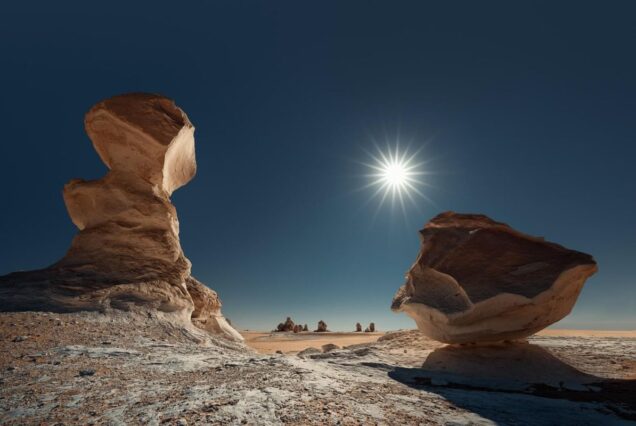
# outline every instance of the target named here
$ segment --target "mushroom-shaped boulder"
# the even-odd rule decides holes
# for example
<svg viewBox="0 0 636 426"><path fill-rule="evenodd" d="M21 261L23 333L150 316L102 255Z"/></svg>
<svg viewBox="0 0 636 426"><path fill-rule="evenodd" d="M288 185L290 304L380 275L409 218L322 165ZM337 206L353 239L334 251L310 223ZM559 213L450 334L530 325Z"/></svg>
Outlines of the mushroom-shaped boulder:
<svg viewBox="0 0 636 426"><path fill-rule="evenodd" d="M392 310L406 313L414 319L419 329L430 338L447 343L489 342L524 338L562 319L571 311L586 279L597 271L596 263L591 256L517 231L505 224L497 222L483 215L446 212L435 217L420 231L421 251L406 277L406 282L398 291L393 299Z"/></svg>

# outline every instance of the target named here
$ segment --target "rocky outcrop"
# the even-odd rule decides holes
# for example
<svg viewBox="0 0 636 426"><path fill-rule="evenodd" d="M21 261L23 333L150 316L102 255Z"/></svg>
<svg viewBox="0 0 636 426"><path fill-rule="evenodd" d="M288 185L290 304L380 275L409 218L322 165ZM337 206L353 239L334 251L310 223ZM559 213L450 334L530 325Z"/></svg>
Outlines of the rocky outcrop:
<svg viewBox="0 0 636 426"><path fill-rule="evenodd" d="M321 320L318 322L317 329L313 331L315 332L328 332L327 325L324 321Z"/></svg>
<svg viewBox="0 0 636 426"><path fill-rule="evenodd" d="M540 238L523 234L502 223L496 222L483 215L446 212L435 217L421 231L421 251L408 273L406 283L397 291L392 304L392 310L405 312L415 320L419 329L427 336L444 343L463 343L511 340L527 337L565 317L573 307L586 279L597 271L596 261L589 255L568 249Z"/></svg>
<svg viewBox="0 0 636 426"><path fill-rule="evenodd" d="M216 292L212 290L191 276L186 279L186 288L193 301L194 309L191 315L192 323L199 328L214 334L220 334L236 341L242 341L243 337L232 327L230 321L223 316L221 312L221 302Z"/></svg>
<svg viewBox="0 0 636 426"><path fill-rule="evenodd" d="M294 323L291 319L290 317L287 317L285 322L281 323L278 324L277 329L276 331L281 332L290 332L294 331L295 324Z"/></svg>
<svg viewBox="0 0 636 426"><path fill-rule="evenodd" d="M302 332L302 326L298 324L296 324L295 326L294 324L293 332L296 333Z"/></svg>
<svg viewBox="0 0 636 426"><path fill-rule="evenodd" d="M312 355L321 354L322 352L319 348L310 347L298 352L297 356L301 358L306 358L311 356Z"/></svg>
<svg viewBox="0 0 636 426"><path fill-rule="evenodd" d="M372 321L364 331L367 332L375 332L375 325Z"/></svg>
<svg viewBox="0 0 636 426"><path fill-rule="evenodd" d="M362 332L362 327L360 323L356 323L355 330L355 332Z"/></svg>
<svg viewBox="0 0 636 426"><path fill-rule="evenodd" d="M302 331L307 332L309 331L308 326L307 324L304 324Z"/></svg>
<svg viewBox="0 0 636 426"><path fill-rule="evenodd" d="M192 322L201 328L239 340L240 336L225 320L220 312L221 305L216 294L190 275L191 264L184 255L179 242L179 223L175 208L170 201L171 193L192 179L196 171L194 140L194 127L185 113L170 100L158 95L140 93L117 96L98 103L85 116L85 128L96 151L109 170L103 178L91 181L75 179L65 185L63 196L70 218L80 231L73 240L70 249L60 261L44 270L14 273L0 278L0 310L45 310L63 312L86 310L149 310L185 323Z"/></svg>

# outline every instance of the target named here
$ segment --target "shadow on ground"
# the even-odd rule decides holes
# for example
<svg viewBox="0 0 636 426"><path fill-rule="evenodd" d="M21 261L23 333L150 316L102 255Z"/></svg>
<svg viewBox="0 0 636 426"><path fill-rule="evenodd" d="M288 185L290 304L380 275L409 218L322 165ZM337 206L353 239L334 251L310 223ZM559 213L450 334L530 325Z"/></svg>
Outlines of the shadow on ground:
<svg viewBox="0 0 636 426"><path fill-rule="evenodd" d="M606 424L608 414L618 422L636 420L636 380L606 379L587 374L562 361L540 346L526 343L515 343L495 346L458 347L448 346L434 350L427 358L421 368L407 368L369 363L365 365L386 370L390 378L413 388L437 394L459 407L501 424L596 424L601 421ZM596 417L603 414L603 419Z"/></svg>

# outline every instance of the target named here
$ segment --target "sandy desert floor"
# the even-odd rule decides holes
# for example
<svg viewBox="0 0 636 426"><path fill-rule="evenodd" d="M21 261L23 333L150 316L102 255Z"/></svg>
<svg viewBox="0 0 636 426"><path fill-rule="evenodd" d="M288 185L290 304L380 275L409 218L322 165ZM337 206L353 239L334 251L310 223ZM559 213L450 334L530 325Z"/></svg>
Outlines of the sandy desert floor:
<svg viewBox="0 0 636 426"><path fill-rule="evenodd" d="M366 333L362 332L333 332L317 333L311 332L289 333L250 331L241 331L246 344L260 353L271 354L281 351L285 354L293 354L310 347L319 348L330 343L342 347L359 344L376 342L385 332ZM538 333L537 337L542 336L592 338L610 338L619 337L636 339L636 331L619 330L615 331L603 330L546 329Z"/></svg>
<svg viewBox="0 0 636 426"><path fill-rule="evenodd" d="M261 346L260 351L286 350L293 352L306 344L319 348L326 340L347 348L301 354L259 353L244 345L213 338L203 339L193 331L149 316L130 315L14 313L0 316L0 423L13 425L46 424L204 424L303 425L312 424L373 425L377 424L490 425L596 425L635 424L636 408L636 336L549 332L530 339L530 343L497 347L452 348L430 340L413 330L387 333L374 342L360 343L350 339L373 339L377 336L306 336L264 338L256 335L248 336L249 344Z"/></svg>
<svg viewBox="0 0 636 426"><path fill-rule="evenodd" d="M270 354L280 351L286 354L291 354L296 353L310 347L319 348L326 344L332 343L341 347L359 344L375 342L386 333L381 332L370 333L358 332L329 332L317 333L311 332L289 333L278 333L250 331L241 331L247 345L254 349L259 353Z"/></svg>

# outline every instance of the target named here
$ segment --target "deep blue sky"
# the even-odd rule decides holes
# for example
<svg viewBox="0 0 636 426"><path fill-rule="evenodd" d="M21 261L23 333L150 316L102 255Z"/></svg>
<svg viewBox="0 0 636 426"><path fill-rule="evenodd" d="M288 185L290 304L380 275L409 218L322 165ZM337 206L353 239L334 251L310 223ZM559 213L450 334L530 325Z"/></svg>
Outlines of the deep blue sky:
<svg viewBox="0 0 636 426"><path fill-rule="evenodd" d="M132 91L160 92L176 100L196 125L198 175L172 196L181 221L181 239L195 276L220 293L226 315L241 327L271 329L287 315L310 325L323 318L333 329L350 329L355 322L375 321L380 330L414 326L410 318L389 312L390 301L420 247L417 232L429 218L444 210L484 213L519 229L595 255L601 271L588 281L574 311L559 327L636 328L636 166L636 6L634 2L395 2L391 1L161 2L7 2L0 13L2 160L0 179L3 183L0 273L46 266L63 255L76 231L66 212L60 192L70 178L100 178L106 171L83 131L83 115L90 106L107 96ZM420 156L436 174L428 179L435 188L426 191L436 205L423 201L404 215L385 206L377 211L377 201L366 204L370 191L354 191L366 183L360 163L374 138L394 144L399 130L401 144L411 139L414 148L427 143Z"/></svg>

